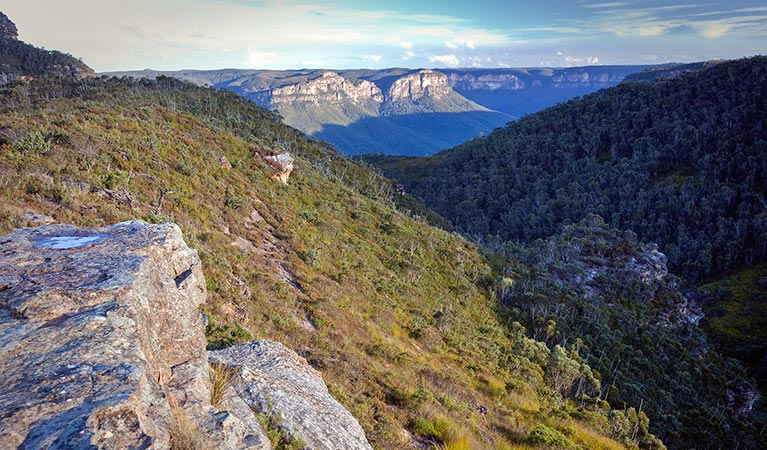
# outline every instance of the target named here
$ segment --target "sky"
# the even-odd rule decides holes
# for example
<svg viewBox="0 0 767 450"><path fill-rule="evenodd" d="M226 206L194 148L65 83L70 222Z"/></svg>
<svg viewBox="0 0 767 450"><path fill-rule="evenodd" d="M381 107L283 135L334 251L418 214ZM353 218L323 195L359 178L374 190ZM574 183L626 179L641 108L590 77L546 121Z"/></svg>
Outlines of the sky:
<svg viewBox="0 0 767 450"><path fill-rule="evenodd" d="M406 67L410 68L473 67L564 67L590 65L649 64L735 58L767 53L767 0L694 1L644 0L482 0L462 1L440 0L330 0L4 0L0 10L18 25L20 39L37 46L60 50L81 58L98 72L149 68L159 70L235 68L270 69L326 68L335 69Z"/></svg>

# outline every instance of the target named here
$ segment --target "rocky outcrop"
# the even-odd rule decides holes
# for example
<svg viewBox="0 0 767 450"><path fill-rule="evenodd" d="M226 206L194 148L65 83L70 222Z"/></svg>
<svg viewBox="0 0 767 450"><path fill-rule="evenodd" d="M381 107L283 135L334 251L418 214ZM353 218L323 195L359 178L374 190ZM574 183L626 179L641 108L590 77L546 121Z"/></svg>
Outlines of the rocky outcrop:
<svg viewBox="0 0 767 450"><path fill-rule="evenodd" d="M280 104L302 102L317 105L325 103L342 103L348 101L359 103L370 101L379 103L383 102L383 96L381 90L372 82L363 80L355 82L346 79L334 72L326 71L317 78L296 84L292 84L271 90L269 96L272 104L278 108Z"/></svg>
<svg viewBox="0 0 767 450"><path fill-rule="evenodd" d="M494 90L501 89L516 90L528 87L519 77L511 73L491 73L483 74L461 73L450 73L448 76L449 84L452 88L462 90Z"/></svg>
<svg viewBox="0 0 767 450"><path fill-rule="evenodd" d="M263 157L271 166L274 170L273 178L278 180L284 184L288 184L289 177L294 168L294 158L287 153L282 153L278 154L274 153Z"/></svg>
<svg viewBox="0 0 767 450"><path fill-rule="evenodd" d="M421 70L416 73L405 75L395 80L387 92L387 101L396 101L400 99L406 99L416 101L424 97L440 98L449 94L452 90L448 83L448 79L445 74L431 70Z"/></svg>
<svg viewBox="0 0 767 450"><path fill-rule="evenodd" d="M278 343L267 341L248 343L209 353L211 361L231 367L237 372L233 380L234 391L251 407L268 414L279 414L282 426L293 436L302 440L308 449L315 450L372 450L359 423L353 416L331 397L319 373L294 352Z"/></svg>
<svg viewBox="0 0 767 450"><path fill-rule="evenodd" d="M270 448L253 415L241 417L211 407L204 323L198 307L206 298L205 285L197 252L187 247L177 225L152 225L134 220L109 227L80 229L65 224L20 229L0 238L0 380L0 440L5 448L147 448L166 449L181 436L202 441L212 448L237 449L245 448L264 449Z"/></svg>
<svg viewBox="0 0 767 450"><path fill-rule="evenodd" d="M9 38L14 40L18 40L18 31L16 25L4 14L0 11L0 38Z"/></svg>

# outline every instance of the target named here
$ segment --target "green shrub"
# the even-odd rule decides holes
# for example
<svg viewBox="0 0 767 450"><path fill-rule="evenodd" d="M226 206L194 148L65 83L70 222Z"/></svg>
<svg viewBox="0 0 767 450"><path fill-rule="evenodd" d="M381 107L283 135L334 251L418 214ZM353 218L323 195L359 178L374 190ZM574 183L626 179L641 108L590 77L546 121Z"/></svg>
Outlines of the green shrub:
<svg viewBox="0 0 767 450"><path fill-rule="evenodd" d="M573 449L577 448L564 434L554 429L542 424L537 424L531 431L529 437L530 443L537 445L542 445L556 448L569 449Z"/></svg>

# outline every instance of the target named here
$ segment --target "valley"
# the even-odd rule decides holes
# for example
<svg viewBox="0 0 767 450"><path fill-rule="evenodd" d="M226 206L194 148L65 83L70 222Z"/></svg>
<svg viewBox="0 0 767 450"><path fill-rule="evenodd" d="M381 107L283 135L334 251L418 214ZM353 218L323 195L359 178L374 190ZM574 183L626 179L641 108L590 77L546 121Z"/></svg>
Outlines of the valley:
<svg viewBox="0 0 767 450"><path fill-rule="evenodd" d="M107 73L112 76L155 77L159 75L172 76L202 85L231 90L267 109L278 111L286 123L318 139L328 141L346 155L377 153L401 155L428 155L485 134L522 116L599 89L616 85L627 76L642 70L648 66L607 66L555 69L542 68L520 69L444 69L324 70L301 70L281 71L228 69L211 71L156 71L152 70Z"/></svg>

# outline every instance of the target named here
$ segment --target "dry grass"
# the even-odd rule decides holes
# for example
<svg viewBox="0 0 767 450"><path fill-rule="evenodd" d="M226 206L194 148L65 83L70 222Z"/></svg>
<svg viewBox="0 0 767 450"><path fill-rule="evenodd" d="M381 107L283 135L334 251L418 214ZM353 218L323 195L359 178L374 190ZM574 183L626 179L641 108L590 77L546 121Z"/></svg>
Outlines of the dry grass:
<svg viewBox="0 0 767 450"><path fill-rule="evenodd" d="M171 407L171 420L168 430L170 437L170 450L208 450L209 447L205 445L205 441L196 424L192 422L183 410L177 407Z"/></svg>
<svg viewBox="0 0 767 450"><path fill-rule="evenodd" d="M626 450L625 446L610 438L600 434L598 432L584 424L579 422L573 422L573 427L575 430L575 434L571 436L571 440L585 448L597 450Z"/></svg>
<svg viewBox="0 0 767 450"><path fill-rule="evenodd" d="M232 383L233 378L235 374L235 368L221 364L212 363L210 367L209 373L211 385L211 389L210 400L212 405L218 408L223 400L223 397L226 390Z"/></svg>

